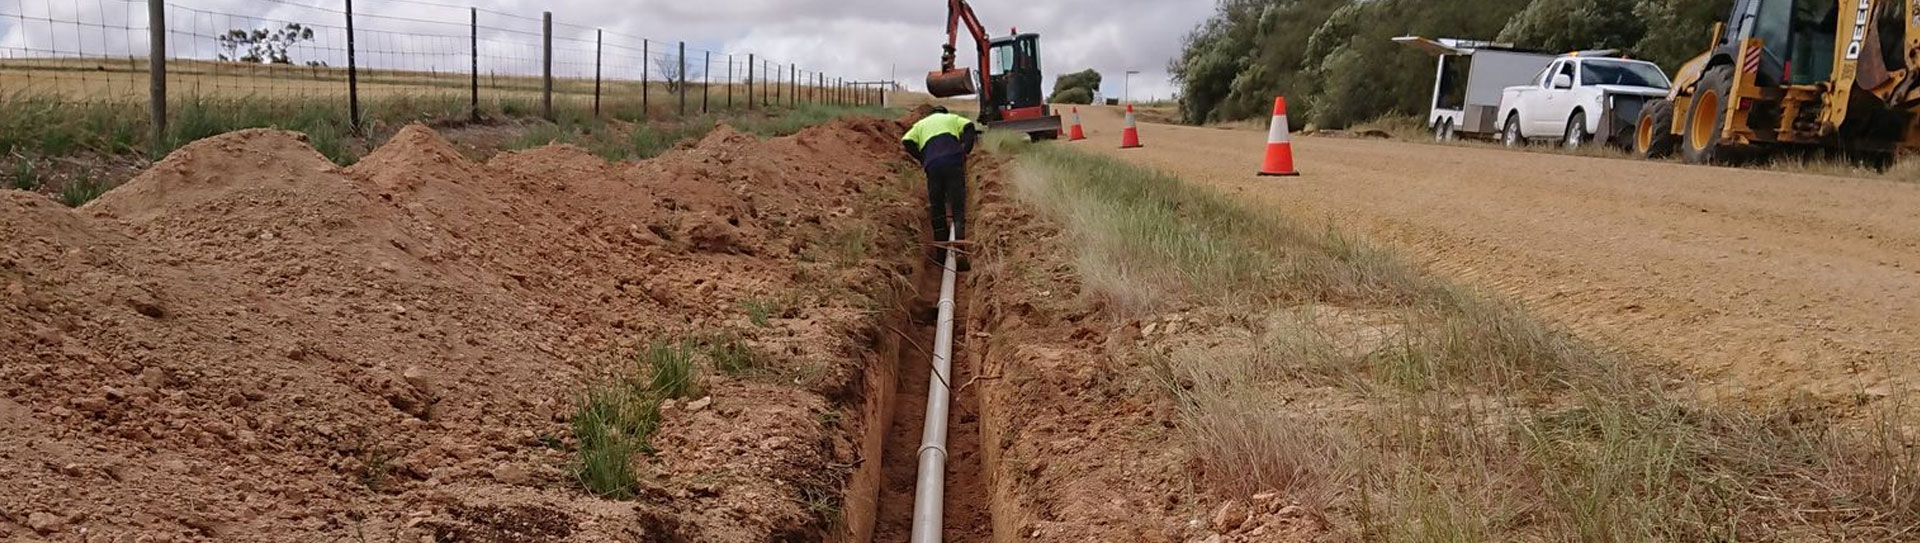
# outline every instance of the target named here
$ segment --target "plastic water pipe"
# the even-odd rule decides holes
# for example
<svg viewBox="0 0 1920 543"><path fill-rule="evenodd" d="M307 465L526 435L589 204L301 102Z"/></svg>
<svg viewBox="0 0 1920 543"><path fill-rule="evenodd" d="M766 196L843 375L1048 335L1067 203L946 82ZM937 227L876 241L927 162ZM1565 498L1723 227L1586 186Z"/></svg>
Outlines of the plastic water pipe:
<svg viewBox="0 0 1920 543"><path fill-rule="evenodd" d="M952 336L955 306L954 297L957 264L955 250L947 249L945 257L932 359L932 377L929 382L922 443L918 452L919 461L911 536L911 543L937 543L942 542L945 464L947 456L947 438L950 397Z"/></svg>

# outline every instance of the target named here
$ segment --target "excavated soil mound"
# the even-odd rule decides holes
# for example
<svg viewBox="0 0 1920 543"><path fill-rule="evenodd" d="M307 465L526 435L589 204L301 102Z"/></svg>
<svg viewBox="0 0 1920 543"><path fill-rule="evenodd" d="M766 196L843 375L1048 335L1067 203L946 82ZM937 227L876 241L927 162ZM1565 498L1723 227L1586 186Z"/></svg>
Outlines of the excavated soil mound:
<svg viewBox="0 0 1920 543"><path fill-rule="evenodd" d="M567 145L499 155L487 164L471 163L430 128L411 125L353 167L338 168L289 131L247 130L188 144L137 178L76 211L24 191L0 193L0 540L111 541L750 541L817 538L832 528L822 507L856 463L849 417L860 366L870 361L876 316L853 298L887 284L908 252L906 236L874 235L864 260L831 263L818 256L820 241L854 225L866 232L908 231L916 209L911 198L876 199L878 187L894 187L897 122L854 118L764 142L722 126L695 145L638 163L609 163ZM635 348L649 339L721 332L738 333L765 357L764 377L701 373L705 397L664 409L654 454L635 459L645 481L639 498L620 502L591 497L569 475L571 403L587 375L609 365L632 368ZM748 322L743 302L784 297L799 301L764 322Z"/></svg>

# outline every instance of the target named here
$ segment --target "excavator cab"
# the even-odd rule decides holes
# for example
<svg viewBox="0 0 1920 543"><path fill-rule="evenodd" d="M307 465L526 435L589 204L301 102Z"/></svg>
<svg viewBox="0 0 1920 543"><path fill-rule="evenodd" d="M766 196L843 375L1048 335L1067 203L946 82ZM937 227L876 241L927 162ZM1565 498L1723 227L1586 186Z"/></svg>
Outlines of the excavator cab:
<svg viewBox="0 0 1920 543"><path fill-rule="evenodd" d="M1012 32L1010 36L989 39L985 29L966 0L948 0L947 41L943 48L940 69L929 73L926 80L929 93L938 99L977 93L979 102L978 120L990 129L1027 134L1033 140L1058 138L1060 131L1060 117L1051 114L1042 94L1043 73L1040 67L1039 34ZM977 47L979 66L983 72L977 76L970 69L956 66L957 42L962 24Z"/></svg>
<svg viewBox="0 0 1920 543"><path fill-rule="evenodd" d="M981 121L1011 120L1045 115L1041 91L1043 77L1039 65L1038 34L1028 33L991 40L991 66L987 78L991 93L981 96L994 102L981 104Z"/></svg>

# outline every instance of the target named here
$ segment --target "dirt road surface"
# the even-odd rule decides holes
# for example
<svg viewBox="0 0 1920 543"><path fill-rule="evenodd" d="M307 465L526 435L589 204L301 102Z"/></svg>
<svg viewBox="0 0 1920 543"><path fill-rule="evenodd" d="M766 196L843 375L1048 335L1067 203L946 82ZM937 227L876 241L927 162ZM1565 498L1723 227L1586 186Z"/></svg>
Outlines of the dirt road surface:
<svg viewBox="0 0 1920 543"><path fill-rule="evenodd" d="M1836 404L1913 389L1920 340L1920 185L1881 181L1378 140L1296 137L1294 145L1301 178L1256 178L1266 143L1263 131L1141 124L1142 149L1118 150L1122 113L1113 108L1081 108L1090 140L1070 143L1203 182L1310 222L1330 221L1343 229L1406 251L1423 264L1447 277L1508 295L1583 336L1675 362L1708 398L1759 404L1807 394Z"/></svg>

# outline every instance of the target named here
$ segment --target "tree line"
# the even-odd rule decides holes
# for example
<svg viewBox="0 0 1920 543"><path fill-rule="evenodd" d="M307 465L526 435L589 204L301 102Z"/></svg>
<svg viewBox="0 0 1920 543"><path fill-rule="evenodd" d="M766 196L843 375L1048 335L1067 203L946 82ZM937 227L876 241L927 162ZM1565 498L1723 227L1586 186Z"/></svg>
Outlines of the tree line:
<svg viewBox="0 0 1920 543"><path fill-rule="evenodd" d="M1423 114L1431 96L1435 62L1431 55L1391 41L1393 37L1406 35L1492 40L1543 51L1558 52L1591 49L1618 49L1629 56L1654 61L1670 72L1706 48L1713 22L1725 17L1732 0L1220 0L1215 13L1187 34L1181 55L1169 62L1169 71L1182 91L1182 116L1194 123L1267 117L1275 95L1288 97L1290 121L1335 129L1389 114Z"/></svg>

